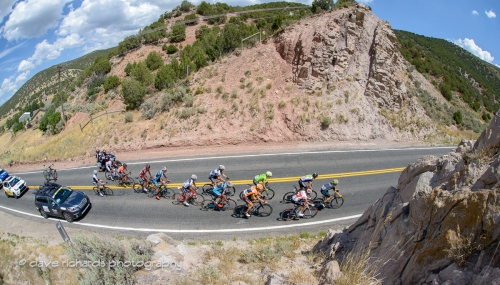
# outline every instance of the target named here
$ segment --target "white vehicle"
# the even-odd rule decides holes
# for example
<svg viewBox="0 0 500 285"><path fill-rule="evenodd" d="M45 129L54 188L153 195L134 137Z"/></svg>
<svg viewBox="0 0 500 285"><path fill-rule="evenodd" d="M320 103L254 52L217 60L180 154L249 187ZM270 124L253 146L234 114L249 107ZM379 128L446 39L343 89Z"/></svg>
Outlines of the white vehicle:
<svg viewBox="0 0 500 285"><path fill-rule="evenodd" d="M5 192L6 197L14 197L17 199L25 192L29 190L27 186L25 181L16 176L9 176L4 180L2 184Z"/></svg>

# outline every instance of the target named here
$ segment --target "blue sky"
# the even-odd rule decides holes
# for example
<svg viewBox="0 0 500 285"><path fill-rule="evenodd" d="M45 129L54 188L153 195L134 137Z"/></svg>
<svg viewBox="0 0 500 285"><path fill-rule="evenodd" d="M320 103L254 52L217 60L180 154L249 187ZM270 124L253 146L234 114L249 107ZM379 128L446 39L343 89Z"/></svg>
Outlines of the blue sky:
<svg viewBox="0 0 500 285"><path fill-rule="evenodd" d="M137 33L139 29L157 20L159 15L179 5L182 1L158 0L36 0L0 0L0 105L6 101L28 80L38 72L56 64L77 58L96 49L103 49L115 46L126 36ZM455 43L487 62L500 66L500 28L496 14L500 12L500 1L495 0L360 0L358 2L371 6L374 14L383 20L389 21L394 29L400 29L431 37L445 39ZM238 5L242 6L270 2L254 0L220 0L230 5ZM311 5L312 0L293 1ZM202 1L189 1L196 5Z"/></svg>

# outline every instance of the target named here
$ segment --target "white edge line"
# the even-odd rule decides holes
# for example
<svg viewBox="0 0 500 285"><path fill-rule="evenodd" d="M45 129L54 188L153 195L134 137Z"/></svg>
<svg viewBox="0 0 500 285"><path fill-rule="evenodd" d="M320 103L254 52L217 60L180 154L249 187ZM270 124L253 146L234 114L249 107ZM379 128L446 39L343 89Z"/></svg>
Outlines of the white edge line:
<svg viewBox="0 0 500 285"><path fill-rule="evenodd" d="M293 155L311 154L334 153L366 152L392 151L413 150L440 149L448 148L452 150L455 148L451 146L448 147L444 146L442 147L432 147L410 148L393 148L383 149L349 150L343 150L321 151L298 152L282 153L253 154L244 155L222 156L191 158L163 160L141 162L137 162L127 163L128 165L132 165L150 163L162 163L171 162L192 161L201 160L220 159L243 158L251 157L270 156ZM97 166L94 165L90 166L86 166L71 168L61 169L56 170L58 171L73 170L81 169L94 168ZM18 175L31 174L44 172L41 169L40 171L22 172L16 173L12 174Z"/></svg>
<svg viewBox="0 0 500 285"><path fill-rule="evenodd" d="M123 227L111 226L95 224L79 223L80 222L71 223L74 224L89 227L110 229L117 230L135 231L142 232L152 232L175 233L207 233L246 232L250 232L268 230L274 230L278 229L298 227L315 225L328 223L358 218L362 216L361 214L332 219L305 223L292 224L286 225L277 226L261 227L254 228L232 229L201 230L179 230L159 229L139 228ZM0 208L14 212L38 218L44 218L40 216L20 211L9 208L8 207L0 206ZM68 222L68 221L50 218L48 219L53 220Z"/></svg>

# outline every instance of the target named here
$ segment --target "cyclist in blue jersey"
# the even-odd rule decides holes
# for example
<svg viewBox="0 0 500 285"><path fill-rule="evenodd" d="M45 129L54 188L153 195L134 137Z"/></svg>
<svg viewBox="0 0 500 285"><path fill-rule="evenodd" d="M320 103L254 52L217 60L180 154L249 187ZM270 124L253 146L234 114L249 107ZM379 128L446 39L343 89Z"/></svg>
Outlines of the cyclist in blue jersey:
<svg viewBox="0 0 500 285"><path fill-rule="evenodd" d="M167 177L166 175L167 169L168 171L167 167L163 167L156 175L154 179L153 178L153 182L156 188L156 199L159 200L160 200L159 193L159 185L160 183L163 184L170 182ZM165 179L162 178L164 177Z"/></svg>

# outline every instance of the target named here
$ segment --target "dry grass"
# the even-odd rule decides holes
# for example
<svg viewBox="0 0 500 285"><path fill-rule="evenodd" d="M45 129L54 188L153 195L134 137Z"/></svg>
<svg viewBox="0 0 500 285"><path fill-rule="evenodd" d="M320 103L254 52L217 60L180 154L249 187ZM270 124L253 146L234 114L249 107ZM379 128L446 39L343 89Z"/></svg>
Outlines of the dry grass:
<svg viewBox="0 0 500 285"><path fill-rule="evenodd" d="M342 273L335 283L337 285L350 285L354 284L361 285L379 285L383 283L376 278L378 270L377 263L372 261L370 258L370 253L369 249L367 250L353 250L345 256L341 264L340 265L340 269Z"/></svg>

